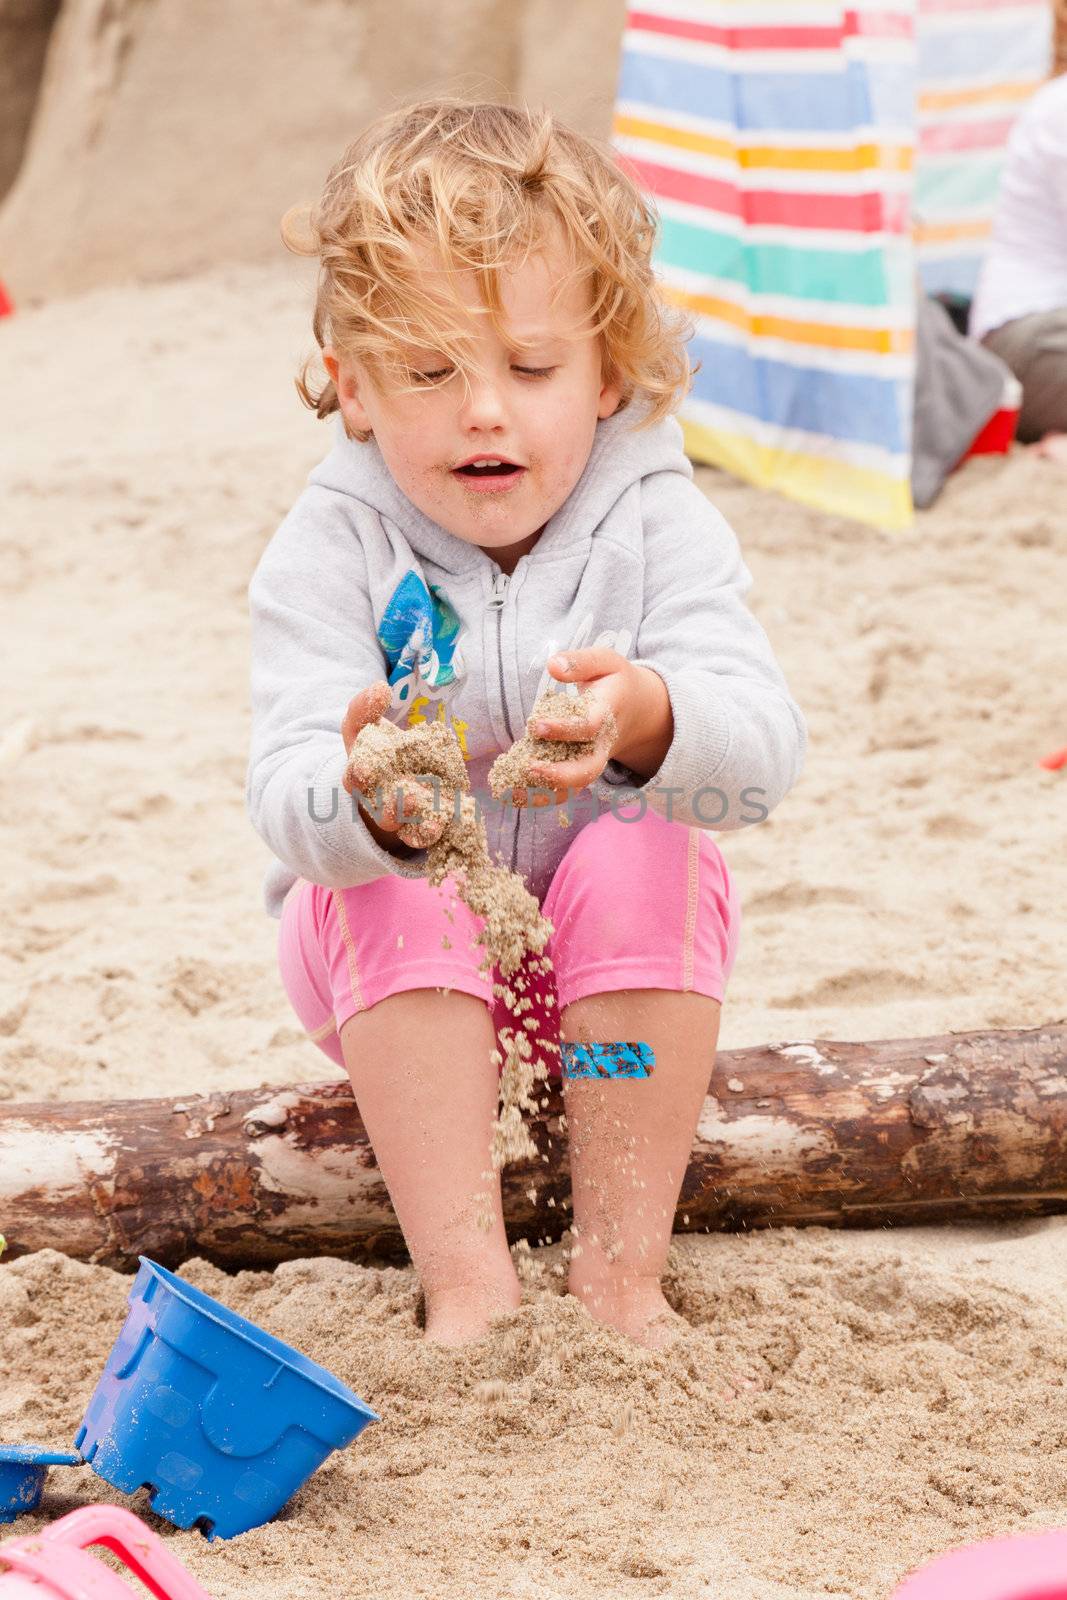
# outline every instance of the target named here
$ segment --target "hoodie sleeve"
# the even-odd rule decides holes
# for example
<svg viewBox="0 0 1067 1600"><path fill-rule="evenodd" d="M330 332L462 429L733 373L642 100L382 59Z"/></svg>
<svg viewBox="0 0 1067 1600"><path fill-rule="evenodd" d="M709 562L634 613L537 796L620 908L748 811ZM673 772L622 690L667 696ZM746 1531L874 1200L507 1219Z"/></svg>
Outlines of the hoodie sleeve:
<svg viewBox="0 0 1067 1600"><path fill-rule="evenodd" d="M788 690L764 630L744 602L752 581L733 530L693 481L679 472L660 472L642 484L645 567L644 616L637 635L635 663L657 672L667 687L674 723L673 739L660 770L644 780L614 761L592 787L602 799L618 801L620 787L646 792L648 807L671 820L704 829L731 831L764 819L790 789L801 772L806 745L805 720Z"/></svg>
<svg viewBox="0 0 1067 1600"><path fill-rule="evenodd" d="M425 877L425 849L402 861L377 845L342 782L348 759L340 729L350 698L389 672L376 635L363 549L350 521L339 512L314 503L315 489L303 495L261 556L248 588L251 635L251 742L245 800L252 825L278 860L299 877L331 888L355 887L387 876Z"/></svg>

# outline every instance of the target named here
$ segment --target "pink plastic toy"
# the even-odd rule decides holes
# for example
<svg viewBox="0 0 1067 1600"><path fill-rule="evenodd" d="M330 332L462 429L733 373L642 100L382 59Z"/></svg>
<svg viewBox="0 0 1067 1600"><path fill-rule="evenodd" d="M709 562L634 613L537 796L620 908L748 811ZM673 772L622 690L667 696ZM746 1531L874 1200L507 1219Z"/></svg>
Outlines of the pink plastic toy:
<svg viewBox="0 0 1067 1600"><path fill-rule="evenodd" d="M977 1544L949 1553L912 1575L895 1592L891 1600L1067 1600L1067 1529L1036 1534L1013 1536Z"/></svg>
<svg viewBox="0 0 1067 1600"><path fill-rule="evenodd" d="M0 1600L130 1600L135 1593L111 1568L86 1553L88 1545L101 1545L116 1554L157 1600L211 1600L160 1540L136 1515L122 1508L106 1505L90 1505L67 1514L38 1535L11 1539L0 1543Z"/></svg>

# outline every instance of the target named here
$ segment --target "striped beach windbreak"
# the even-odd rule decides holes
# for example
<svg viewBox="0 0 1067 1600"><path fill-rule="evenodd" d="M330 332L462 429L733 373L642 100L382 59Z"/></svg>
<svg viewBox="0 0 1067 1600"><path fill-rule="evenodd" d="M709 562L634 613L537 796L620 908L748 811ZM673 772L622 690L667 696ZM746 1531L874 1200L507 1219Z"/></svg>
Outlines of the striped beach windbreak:
<svg viewBox="0 0 1067 1600"><path fill-rule="evenodd" d="M917 162L913 205L915 238L923 283L931 292L946 289L970 295L974 289L982 251L989 236L1006 141L1017 111L1050 72L1052 14L1048 0L936 0L920 0L917 23Z"/></svg>
<svg viewBox="0 0 1067 1600"><path fill-rule="evenodd" d="M696 326L689 359L701 365L679 417L690 456L827 510L895 529L913 520L909 485L916 286L919 264L930 288L969 286L988 229L996 187L988 175L1003 146L1003 112L1039 82L1049 49L1048 0L921 0L919 17L913 0L640 0L627 16L613 133L618 158L652 196L661 220L655 267L664 298L689 310ZM1014 43L1009 53L999 29L1010 12Z"/></svg>

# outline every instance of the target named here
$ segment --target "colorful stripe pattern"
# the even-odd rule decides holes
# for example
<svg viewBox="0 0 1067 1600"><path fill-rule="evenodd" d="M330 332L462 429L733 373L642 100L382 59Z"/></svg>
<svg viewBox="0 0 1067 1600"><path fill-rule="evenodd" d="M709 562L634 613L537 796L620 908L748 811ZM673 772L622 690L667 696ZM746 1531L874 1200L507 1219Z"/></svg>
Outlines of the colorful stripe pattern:
<svg viewBox="0 0 1067 1600"><path fill-rule="evenodd" d="M696 370L690 395L679 413L689 455L824 508L899 528L910 522L909 459L915 299L909 208L914 154L914 0L640 0L628 13L613 136L619 160L653 196L660 220L656 270L664 297L689 311L695 330L689 353Z"/></svg>
<svg viewBox="0 0 1067 1600"><path fill-rule="evenodd" d="M816 506L893 529L913 520L909 482L916 264L911 200L917 195L918 249L942 288L958 281L941 268L979 250L995 186L990 143L1036 81L1043 0L918 0L886 0L639 0L628 12L613 133L618 159L653 196L661 222L656 267L662 294L693 317L693 388L679 414L689 455ZM1012 70L990 75L987 43Z"/></svg>
<svg viewBox="0 0 1067 1600"><path fill-rule="evenodd" d="M1018 109L1050 71L1052 10L1047 0L920 0L917 26L918 74L917 126L919 154L913 208L920 273L927 289L973 293L984 245L989 237L1006 141Z"/></svg>

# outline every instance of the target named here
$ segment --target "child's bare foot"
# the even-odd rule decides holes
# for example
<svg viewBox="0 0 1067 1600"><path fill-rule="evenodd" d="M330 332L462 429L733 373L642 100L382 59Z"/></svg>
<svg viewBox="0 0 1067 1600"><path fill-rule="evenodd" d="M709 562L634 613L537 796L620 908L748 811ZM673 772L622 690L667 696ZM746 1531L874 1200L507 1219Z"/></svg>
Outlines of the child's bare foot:
<svg viewBox="0 0 1067 1600"><path fill-rule="evenodd" d="M494 1319L517 1309L521 1301L521 1287L516 1277L515 1282L496 1285L489 1283L468 1284L439 1289L425 1295L425 1338L431 1342L457 1347L477 1340L486 1335Z"/></svg>
<svg viewBox="0 0 1067 1600"><path fill-rule="evenodd" d="M595 1319L615 1328L646 1348L653 1349L667 1349L689 1325L667 1302L658 1281L638 1280L630 1283L607 1282L596 1284L574 1280L569 1286L569 1292L576 1296Z"/></svg>

